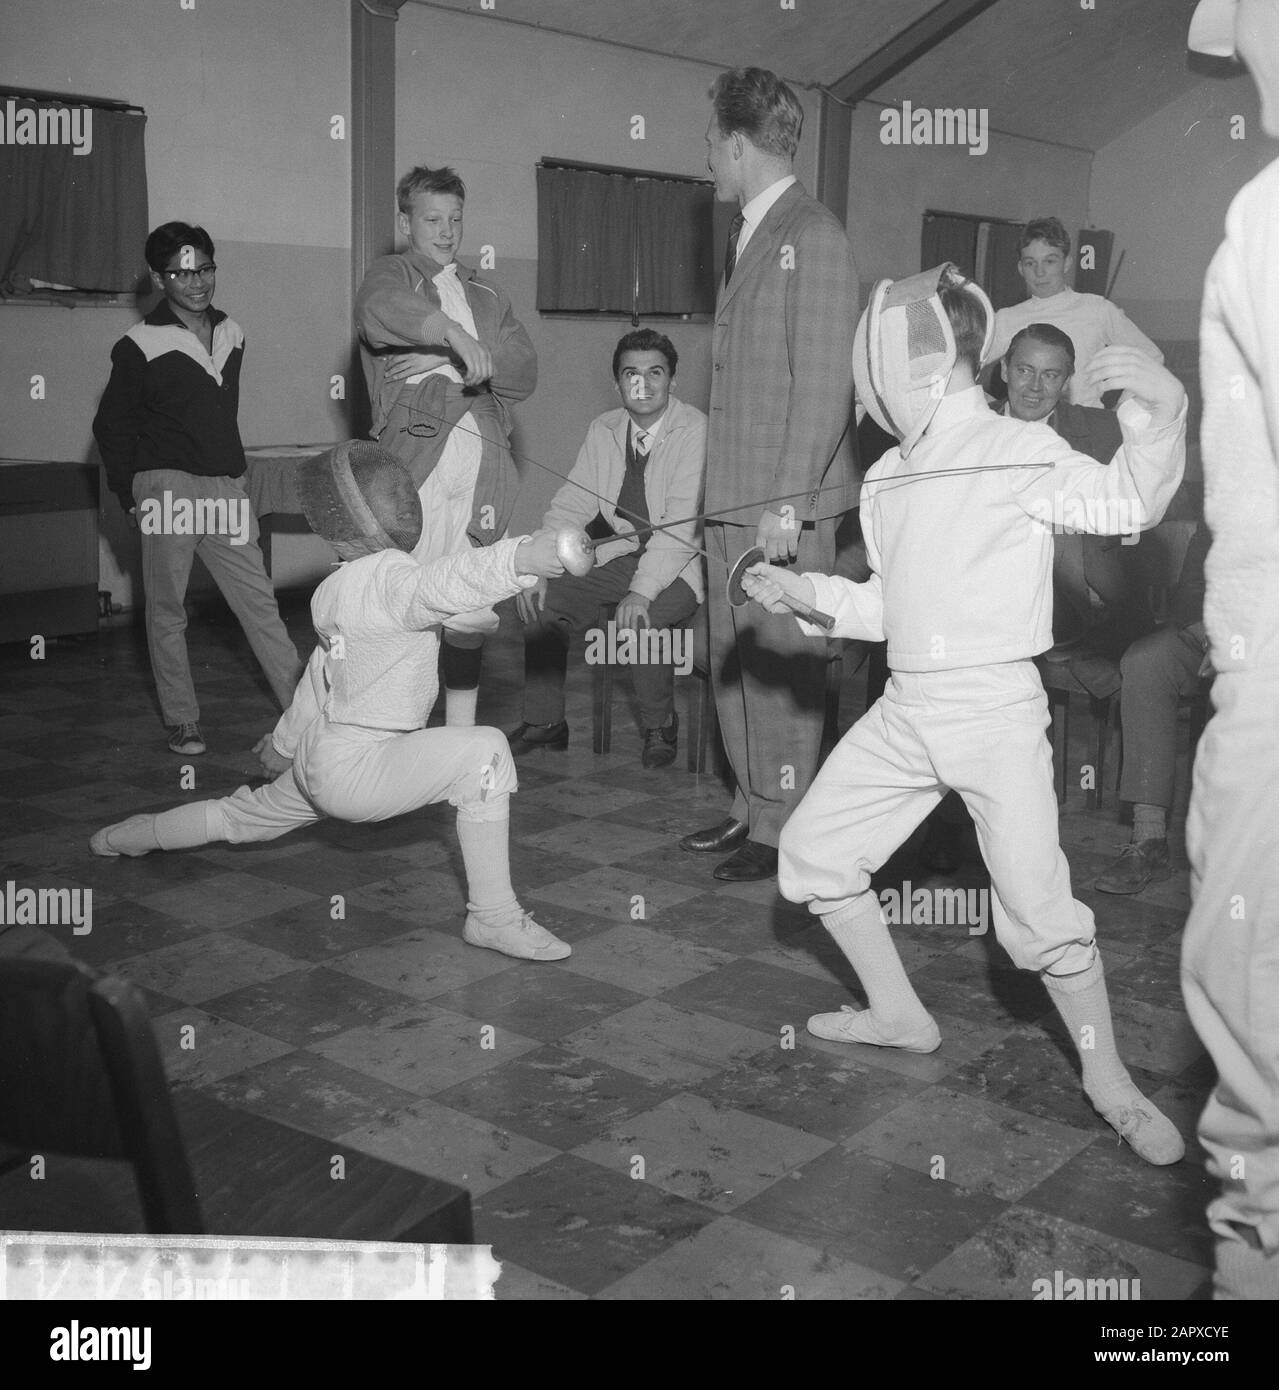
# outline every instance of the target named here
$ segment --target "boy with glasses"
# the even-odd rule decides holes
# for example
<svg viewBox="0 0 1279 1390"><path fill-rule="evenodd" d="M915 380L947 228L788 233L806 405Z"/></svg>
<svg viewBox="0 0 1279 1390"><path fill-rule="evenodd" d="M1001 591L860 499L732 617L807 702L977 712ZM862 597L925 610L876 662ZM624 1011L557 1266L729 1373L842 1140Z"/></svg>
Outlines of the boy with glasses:
<svg viewBox="0 0 1279 1390"><path fill-rule="evenodd" d="M112 349L112 372L92 426L110 484L140 532L148 644L163 720L171 729L168 748L184 757L206 752L185 640L185 594L194 557L199 554L239 621L282 709L288 707L303 666L279 614L258 543L258 525L241 481L246 465L237 420L244 333L234 321L211 305L217 277L213 243L205 229L174 221L154 229L144 251L154 286L165 298Z"/></svg>

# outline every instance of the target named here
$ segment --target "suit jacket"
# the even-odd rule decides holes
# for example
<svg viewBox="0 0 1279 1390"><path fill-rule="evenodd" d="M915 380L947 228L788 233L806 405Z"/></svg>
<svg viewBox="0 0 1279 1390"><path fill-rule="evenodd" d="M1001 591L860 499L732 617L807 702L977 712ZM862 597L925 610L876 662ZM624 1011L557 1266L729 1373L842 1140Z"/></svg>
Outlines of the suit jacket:
<svg viewBox="0 0 1279 1390"><path fill-rule="evenodd" d="M789 494L798 521L839 516L856 504L858 477L852 416L853 400L852 350L859 303L859 281L845 230L830 211L793 183L769 209L739 257L730 283L719 288L712 342L712 362L705 511L741 508L720 519L730 524L755 527L765 507L756 504L766 498Z"/></svg>
<svg viewBox="0 0 1279 1390"><path fill-rule="evenodd" d="M617 515L616 504L625 473L627 434L631 418L624 408L613 409L593 419L568 480L554 496L542 524L547 528L583 527L599 513L619 535L598 545L595 562L601 566L636 549L638 542L624 533L635 529L634 523ZM701 411L671 396L661 434L645 467L645 493L652 525L695 517L700 509L706 452L706 418ZM692 519L685 525L651 534L630 585L633 591L655 600L676 578L683 578L700 602L705 596L697 521Z"/></svg>
<svg viewBox="0 0 1279 1390"><path fill-rule="evenodd" d="M382 257L372 263L356 297L355 319L373 414L372 435L407 466L419 488L433 471L450 430L468 411L472 418L468 427L483 436L482 462L475 490L469 535L475 544L490 545L505 534L519 489L519 479L509 447L509 405L530 395L537 381L536 353L504 290L459 262L457 275L474 317L478 340L493 354L493 376L479 388L468 388L433 375L417 383L385 382L387 360L406 351L449 351L442 341L452 322L443 311L433 278L441 266L412 250Z"/></svg>
<svg viewBox="0 0 1279 1390"><path fill-rule="evenodd" d="M1108 631L1101 646L1113 646L1117 651L1156 625L1136 558L1137 544L1124 544L1125 537L1084 534L1056 537L1054 572L1055 599L1054 629L1057 641L1074 639L1105 626ZM1123 442L1122 429L1113 410L1073 404L1062 399L1048 422L1071 447L1107 465ZM1102 616L1090 611L1089 587L1106 605ZM1082 577L1068 558L1082 554Z"/></svg>

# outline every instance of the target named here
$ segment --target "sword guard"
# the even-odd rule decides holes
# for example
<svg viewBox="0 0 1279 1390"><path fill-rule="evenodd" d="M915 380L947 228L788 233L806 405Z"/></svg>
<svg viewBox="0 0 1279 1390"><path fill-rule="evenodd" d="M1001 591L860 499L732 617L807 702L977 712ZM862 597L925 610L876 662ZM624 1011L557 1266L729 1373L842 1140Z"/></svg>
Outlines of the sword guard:
<svg viewBox="0 0 1279 1390"><path fill-rule="evenodd" d="M578 577L584 576L592 570L595 564L595 543L589 538L584 530L565 529L558 532L556 538L556 553L565 571Z"/></svg>

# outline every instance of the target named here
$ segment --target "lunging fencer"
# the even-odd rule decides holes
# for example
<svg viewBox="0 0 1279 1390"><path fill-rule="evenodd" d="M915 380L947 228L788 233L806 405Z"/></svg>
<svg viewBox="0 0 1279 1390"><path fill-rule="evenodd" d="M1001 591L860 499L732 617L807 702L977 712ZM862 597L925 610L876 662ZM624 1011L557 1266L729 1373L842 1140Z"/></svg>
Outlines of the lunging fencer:
<svg viewBox="0 0 1279 1390"><path fill-rule="evenodd" d="M468 882L464 941L520 958L547 961L566 958L572 950L524 912L511 885L509 870L509 798L518 782L505 734L489 727L424 728L436 697L440 631L448 616L484 608L564 571L552 532L543 531L419 564L410 556L422 532L421 504L413 480L396 460L376 444L359 442L344 444L298 469L298 489L309 524L336 547L342 566L318 586L311 603L318 643L289 707L274 731L262 764L279 775L269 785L129 819L99 830L89 844L101 856L138 855L223 841L238 843L270 840L328 816L352 822L383 821L445 799L453 806Z"/></svg>
<svg viewBox="0 0 1279 1390"><path fill-rule="evenodd" d="M996 416L974 381L994 324L985 294L948 265L899 282L878 284L858 327L854 361L859 396L877 421L902 441L868 472L862 494L862 528L872 572L866 583L756 564L742 580L747 592L772 612L784 612L783 596L795 597L836 617L833 635L887 643L891 677L884 695L838 744L782 832L779 863L780 891L819 916L860 977L870 1008L814 1015L808 1030L825 1039L930 1053L941 1045L940 1031L907 978L869 880L951 787L967 803L991 878L991 915L999 941L1019 967L1039 973L1080 1054L1085 1094L1099 1113L1145 1160L1158 1165L1178 1162L1185 1150L1176 1128L1137 1088L1118 1055L1092 912L1072 897L1068 865L1060 847L1045 694L1032 658L1052 646L1053 523L1064 514L1102 535L1140 517L1147 528L1158 522L1181 480L1185 450L1185 393L1173 375L1142 352L1118 346L1099 352L1088 369L1098 389L1128 392L1119 412L1124 443L1108 467L1076 451L1044 424Z"/></svg>

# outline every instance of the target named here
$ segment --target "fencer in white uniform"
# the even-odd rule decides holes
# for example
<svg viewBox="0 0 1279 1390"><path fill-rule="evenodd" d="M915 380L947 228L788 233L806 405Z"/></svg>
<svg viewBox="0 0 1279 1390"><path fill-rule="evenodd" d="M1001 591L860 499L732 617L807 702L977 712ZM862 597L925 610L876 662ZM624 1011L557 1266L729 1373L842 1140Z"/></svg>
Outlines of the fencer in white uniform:
<svg viewBox="0 0 1279 1390"><path fill-rule="evenodd" d="M455 807L468 888L468 910L463 936L468 943L530 960L559 960L571 950L522 910L509 878L509 799L518 782L505 734L488 727L424 728L437 694L440 627L451 614L481 609L563 571L549 530L418 564L411 555L422 530L421 505L409 473L377 444L355 441L299 468L299 494L311 528L334 544L344 563L318 586L311 602L318 643L289 707L274 730L264 762L281 774L269 785L126 820L95 833L89 844L96 855L134 855L223 841L239 843L270 840L327 816L354 822L382 821L445 799Z"/></svg>
<svg viewBox="0 0 1279 1390"><path fill-rule="evenodd" d="M813 1016L808 1029L827 1039L931 1052L941 1045L940 1032L905 974L870 883L871 876L952 787L973 815L991 882L991 917L999 940L1019 967L1039 973L1080 1050L1085 1093L1104 1119L1150 1163L1176 1163L1185 1148L1174 1126L1139 1092L1117 1054L1092 912L1072 897L1068 865L1060 848L1045 694L1032 658L1051 646L1053 529L1064 524L1103 534L1156 524L1178 487L1184 465L1185 393L1172 374L1133 348L1105 348L1089 369L1103 388L1132 391L1118 411L1125 442L1108 467L1074 451L1049 427L996 415L973 381L994 320L986 295L949 265L897 283L880 282L859 325L855 355L858 395L878 422L902 441L868 472L861 494L862 529L872 573L866 583L757 565L743 579L747 594L780 613L787 593L836 618L832 636L887 642L891 678L883 696L840 742L782 831L778 887L820 917L859 975L871 1007Z"/></svg>

